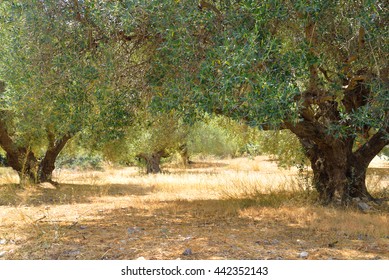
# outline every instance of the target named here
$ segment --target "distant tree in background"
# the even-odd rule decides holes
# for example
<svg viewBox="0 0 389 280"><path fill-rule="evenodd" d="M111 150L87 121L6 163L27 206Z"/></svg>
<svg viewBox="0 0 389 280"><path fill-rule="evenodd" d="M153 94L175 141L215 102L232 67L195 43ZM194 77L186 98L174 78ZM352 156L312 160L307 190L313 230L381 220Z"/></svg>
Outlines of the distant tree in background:
<svg viewBox="0 0 389 280"><path fill-rule="evenodd" d="M290 131L285 129L286 130L262 131L260 132L257 138L256 144L260 152L269 156L275 159L280 167L288 168L293 166L296 167L303 167L309 165L309 161L305 155L304 150L301 144L296 136Z"/></svg>
<svg viewBox="0 0 389 280"><path fill-rule="evenodd" d="M250 128L233 120L223 116L206 116L201 120L197 121L194 125L190 127L187 139L187 145L188 153L192 155L211 155L219 157L233 157L242 155L245 151L246 145L251 141L256 139L250 139Z"/></svg>
<svg viewBox="0 0 389 280"><path fill-rule="evenodd" d="M168 157L177 152L181 151L181 147L186 143L187 132L186 127L174 113L166 114L152 114L145 109L139 111L134 118L132 125L128 126L124 136L116 140L106 142L102 148L103 153L109 161L126 163L140 161L146 168L146 174L161 173L161 160Z"/></svg>

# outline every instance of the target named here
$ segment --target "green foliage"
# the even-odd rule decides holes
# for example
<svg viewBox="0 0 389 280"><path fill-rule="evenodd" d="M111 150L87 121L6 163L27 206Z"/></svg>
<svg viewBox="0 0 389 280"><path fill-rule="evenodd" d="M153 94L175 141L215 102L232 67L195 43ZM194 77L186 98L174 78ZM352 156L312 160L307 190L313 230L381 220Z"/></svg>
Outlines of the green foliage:
<svg viewBox="0 0 389 280"><path fill-rule="evenodd" d="M246 125L233 120L227 117L221 116L207 116L190 127L187 142L189 154L199 154L206 155L208 154L221 157L231 156L232 157L245 155L254 156L260 154L257 138L259 134L258 129L250 127Z"/></svg>
<svg viewBox="0 0 389 280"><path fill-rule="evenodd" d="M164 114L152 115L145 110L137 113L137 118L133 120L133 125L127 127L124 137L113 141L109 141L104 145L103 150L104 156L109 160L114 162L125 163L133 162L141 155L150 155L159 152L169 155L178 150L181 145L185 143L187 134L186 127L175 114Z"/></svg>
<svg viewBox="0 0 389 280"><path fill-rule="evenodd" d="M86 170L102 170L103 166L103 160L102 156L98 155L78 154L74 156L62 155L57 159L56 164L56 168L65 168L69 169Z"/></svg>
<svg viewBox="0 0 389 280"><path fill-rule="evenodd" d="M84 140L81 132L75 136L66 146L61 152L58 157L55 163L55 167L58 168L74 169L83 170L101 170L103 167L104 159L100 152L91 148L88 142Z"/></svg>
<svg viewBox="0 0 389 280"><path fill-rule="evenodd" d="M194 154L213 155L221 157L232 156L237 156L239 153L243 145L243 134L239 134L237 123L222 117L214 117L207 120L196 123L190 130L188 137L188 148L189 154Z"/></svg>
<svg viewBox="0 0 389 280"><path fill-rule="evenodd" d="M303 149L297 137L292 133L288 130L283 130L279 131L264 131L260 132L257 142L261 152L268 155L272 156L277 160L279 165L283 167L288 167L295 166L300 167L308 164L308 159L305 157Z"/></svg>
<svg viewBox="0 0 389 280"><path fill-rule="evenodd" d="M98 71L91 57L87 52L88 41L85 37L86 30L85 26L74 24L70 26L69 22L73 16L71 12L60 5L55 5L54 1L47 1L43 2L31 0L18 2L12 1L3 1L2 9L1 28L0 78L6 82L7 90L3 99L2 109L6 109L12 122L10 126L18 136L20 144L36 143L46 138L44 129L48 129L54 133L74 132L79 131L86 121L91 109L91 97L99 77Z"/></svg>
<svg viewBox="0 0 389 280"><path fill-rule="evenodd" d="M213 7L196 8L192 1L172 1L153 1L157 6L150 10L151 29L164 38L153 61L153 70L150 74L150 83L160 90L161 95L155 97L156 107L175 108L182 108L186 116L192 117L199 111L214 112L227 115L239 120L243 119L253 126L278 128L285 121L292 123L301 121L301 112L304 108L304 94L310 91L312 84L312 65L320 69L315 82L322 92L327 92L338 104L341 120L324 124L329 133L340 136L354 134L364 125L379 128L387 125L386 113L389 109L387 85L383 83L388 51L388 27L383 23L388 21L387 9L382 1L368 1L363 3L344 1L337 1L335 5L325 1L251 1L209 2ZM369 69L371 77L367 82L374 91L370 104L348 112L341 111L344 106L344 89L347 75L354 76L362 69ZM358 33L361 27L365 29L364 47L358 47ZM350 64L350 69L345 70L345 61L356 53L359 59ZM314 38L307 38L308 26L314 26ZM318 108L313 106L312 110L317 113Z"/></svg>
<svg viewBox="0 0 389 280"><path fill-rule="evenodd" d="M0 95L0 113L7 132L16 146L25 147L32 151L36 157L42 158L49 144L51 135L58 139L64 135L73 135L82 131L82 136L91 144L95 142L92 136L97 135L99 142L110 141L124 136L125 128L130 124L134 113L133 108L137 106L141 97L137 94L144 92L136 89L143 86L142 76L147 65L146 61L152 49L140 30L130 21L129 14L120 4L101 1L42 1L38 0L16 1L5 0L0 3L0 80L6 83L6 91ZM129 39L136 30L136 37Z"/></svg>

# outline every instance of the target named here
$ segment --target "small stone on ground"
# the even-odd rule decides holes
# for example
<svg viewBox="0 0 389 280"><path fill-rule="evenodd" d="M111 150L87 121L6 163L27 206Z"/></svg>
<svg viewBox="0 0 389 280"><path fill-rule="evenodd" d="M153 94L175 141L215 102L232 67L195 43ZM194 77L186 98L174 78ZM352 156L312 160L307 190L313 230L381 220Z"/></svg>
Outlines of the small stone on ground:
<svg viewBox="0 0 389 280"><path fill-rule="evenodd" d="M192 255L192 250L189 248L187 249L183 252L183 255L188 256L188 255Z"/></svg>
<svg viewBox="0 0 389 280"><path fill-rule="evenodd" d="M300 253L299 252L299 257L302 258L307 258L309 254L307 253L309 252L304 251Z"/></svg>

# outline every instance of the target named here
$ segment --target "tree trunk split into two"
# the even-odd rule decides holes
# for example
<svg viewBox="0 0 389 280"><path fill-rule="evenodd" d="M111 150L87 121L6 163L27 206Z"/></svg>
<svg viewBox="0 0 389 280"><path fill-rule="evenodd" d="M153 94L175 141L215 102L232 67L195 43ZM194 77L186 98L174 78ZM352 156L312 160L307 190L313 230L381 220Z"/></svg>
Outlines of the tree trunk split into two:
<svg viewBox="0 0 389 280"><path fill-rule="evenodd" d="M143 159L146 165L146 173L149 174L154 174L161 173L161 168L160 166L161 160L163 157L167 157L169 155L166 153L167 152L162 150L149 154L147 154L143 153L138 155L138 158Z"/></svg>
<svg viewBox="0 0 389 280"><path fill-rule="evenodd" d="M18 172L20 179L22 185L27 182L32 183L40 183L47 182L54 183L52 179L52 174L55 168L55 162L59 154L65 146L68 141L72 138L73 134L66 134L57 140L49 141L49 145L44 156L40 161L29 148L21 147L17 147L8 134L4 127L4 123L0 123L0 145L6 151L8 165Z"/></svg>
<svg viewBox="0 0 389 280"><path fill-rule="evenodd" d="M370 139L367 143L357 150L353 151L354 137L338 138L327 134L311 135L315 131L319 133L320 129L306 129L304 122L300 124L295 126L289 126L292 131L298 136L307 157L309 158L313 172L313 182L314 186L318 192L321 201L326 204L339 200L344 204L348 204L353 198L361 198L367 200L374 200L370 193L368 192L366 184L366 174L368 166L373 159L379 152L383 148L388 144L388 140L384 136L383 131L379 132Z"/></svg>

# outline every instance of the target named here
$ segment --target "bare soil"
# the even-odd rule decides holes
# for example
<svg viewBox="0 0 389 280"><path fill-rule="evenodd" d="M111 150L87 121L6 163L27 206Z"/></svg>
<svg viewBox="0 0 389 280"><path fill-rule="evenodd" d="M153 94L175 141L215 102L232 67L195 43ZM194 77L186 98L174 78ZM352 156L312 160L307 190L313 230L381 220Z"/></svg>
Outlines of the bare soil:
<svg viewBox="0 0 389 280"><path fill-rule="evenodd" d="M0 259L115 259L136 259L140 258L161 260L178 259L300 259L300 252L308 252L307 259L389 259L389 206L386 200L380 205L370 204L370 209L364 212L354 207L343 209L335 207L323 207L316 203L314 190L307 189L303 177L299 176L297 170L279 169L275 162L265 157L258 157L252 160L244 158L225 160L198 161L187 169L172 164L164 166L165 174L144 176L137 168L119 168L107 167L102 171L56 170L56 179L61 183L58 189L49 184L20 188L17 184L17 177L8 168L0 171ZM378 159L371 166L368 182L375 195L388 197L389 175L389 163Z"/></svg>

